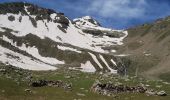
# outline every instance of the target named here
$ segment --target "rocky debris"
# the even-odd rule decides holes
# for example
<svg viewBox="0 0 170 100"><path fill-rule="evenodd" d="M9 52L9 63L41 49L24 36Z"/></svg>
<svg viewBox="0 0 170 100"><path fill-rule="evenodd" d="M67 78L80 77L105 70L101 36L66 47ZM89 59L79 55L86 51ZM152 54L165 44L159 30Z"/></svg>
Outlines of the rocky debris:
<svg viewBox="0 0 170 100"><path fill-rule="evenodd" d="M152 96L156 95L156 92L153 90L148 90L145 92L147 96Z"/></svg>
<svg viewBox="0 0 170 100"><path fill-rule="evenodd" d="M71 90L72 88L72 84L70 83L64 83L64 82L60 80L54 81L40 80L36 81L35 81L30 84L32 87L42 87L46 86L53 87L60 87L65 89L66 90Z"/></svg>
<svg viewBox="0 0 170 100"><path fill-rule="evenodd" d="M137 86L133 86L121 85L114 85L110 83L103 84L99 82L97 82L93 84L91 88L91 92L92 91L99 94L108 96L112 96L119 93L144 93L149 96L154 95L161 96L165 96L167 95L165 91L155 92L157 91L147 89L145 86L139 86L141 85Z"/></svg>

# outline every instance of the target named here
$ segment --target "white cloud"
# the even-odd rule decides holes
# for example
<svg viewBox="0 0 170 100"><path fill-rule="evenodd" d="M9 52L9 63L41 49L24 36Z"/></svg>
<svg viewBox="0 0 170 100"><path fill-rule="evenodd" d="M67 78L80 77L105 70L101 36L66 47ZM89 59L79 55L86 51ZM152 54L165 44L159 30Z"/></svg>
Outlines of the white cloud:
<svg viewBox="0 0 170 100"><path fill-rule="evenodd" d="M134 18L139 17L144 15L145 11L145 7L147 4L145 0L93 0L89 7L88 6L87 12L90 13L96 14L101 16L104 17L112 17L129 18Z"/></svg>

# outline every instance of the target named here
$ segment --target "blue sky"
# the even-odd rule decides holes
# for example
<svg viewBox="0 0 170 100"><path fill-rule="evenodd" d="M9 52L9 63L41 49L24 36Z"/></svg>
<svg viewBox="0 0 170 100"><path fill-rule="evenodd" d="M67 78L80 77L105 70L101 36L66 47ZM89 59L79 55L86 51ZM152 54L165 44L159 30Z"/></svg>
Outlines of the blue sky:
<svg viewBox="0 0 170 100"><path fill-rule="evenodd" d="M93 17L99 21L103 26L118 29L123 29L134 26L139 25L144 23L148 23L153 21L159 18L165 17L170 15L170 0L0 0L0 2L10 2L21 1L33 3L43 7L50 8L55 10L59 12L62 12L71 19L75 19L74 18L88 15Z"/></svg>

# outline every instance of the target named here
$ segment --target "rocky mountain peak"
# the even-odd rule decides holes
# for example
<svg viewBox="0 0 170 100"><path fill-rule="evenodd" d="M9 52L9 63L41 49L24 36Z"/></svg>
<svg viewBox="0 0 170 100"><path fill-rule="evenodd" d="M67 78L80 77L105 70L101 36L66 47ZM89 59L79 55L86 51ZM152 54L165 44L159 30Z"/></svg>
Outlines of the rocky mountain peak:
<svg viewBox="0 0 170 100"><path fill-rule="evenodd" d="M93 18L90 16L85 16L83 17L74 19L73 22L80 26L95 26L93 27L101 26L101 24Z"/></svg>

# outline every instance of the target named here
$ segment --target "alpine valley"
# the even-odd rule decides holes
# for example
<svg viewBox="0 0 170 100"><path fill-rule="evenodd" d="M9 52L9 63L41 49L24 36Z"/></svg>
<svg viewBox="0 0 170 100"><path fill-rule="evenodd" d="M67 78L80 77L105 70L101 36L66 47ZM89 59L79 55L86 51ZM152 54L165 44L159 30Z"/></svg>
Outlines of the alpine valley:
<svg viewBox="0 0 170 100"><path fill-rule="evenodd" d="M65 16L64 13L54 11L54 10L43 8L33 4L18 2L13 2L11 3L6 3L0 4L0 100L78 100L137 100L169 100L170 88L170 80L168 76L170 75L170 21L170 17L163 18L155 21L155 22L134 27L124 30L117 30L103 27L100 23L90 16L86 16L72 20ZM128 90L132 85L134 89ZM143 88L144 92L140 93ZM121 86L123 86L123 90L121 90Z"/></svg>

